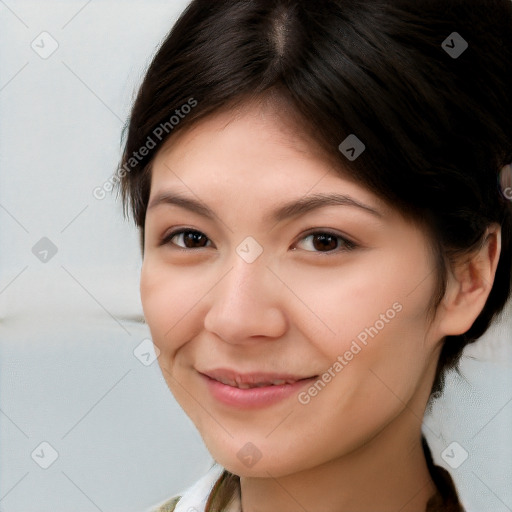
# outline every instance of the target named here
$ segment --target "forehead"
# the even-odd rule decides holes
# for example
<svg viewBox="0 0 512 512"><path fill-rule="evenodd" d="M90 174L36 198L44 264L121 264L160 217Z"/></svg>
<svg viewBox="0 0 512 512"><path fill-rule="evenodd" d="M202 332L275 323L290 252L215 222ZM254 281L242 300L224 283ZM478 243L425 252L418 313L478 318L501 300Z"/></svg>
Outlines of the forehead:
<svg viewBox="0 0 512 512"><path fill-rule="evenodd" d="M170 184L184 186L185 175L199 187L205 185L232 186L236 185L251 192L256 186L262 189L278 190L283 195L294 192L304 195L309 192L325 191L342 185L385 208L383 201L354 180L349 171L341 167L339 161L335 162L332 155L328 155L297 124L297 117L289 113L287 106L278 111L275 104L252 102L236 108L215 113L178 132L170 138L156 156L152 166L152 193L158 185Z"/></svg>
<svg viewBox="0 0 512 512"><path fill-rule="evenodd" d="M271 100L266 99L254 100L234 106L228 106L201 119L185 129L179 131L168 139L158 153L157 158L172 153L174 159L179 159L185 153L189 151L192 145L197 152L199 144L204 147L204 152L216 145L221 141L232 149L238 148L247 150L252 147L256 148L258 144L263 144L266 151L272 149L275 153L289 149L287 156L297 153L307 157L314 156L319 159L330 160L326 152L321 150L317 142L311 137L297 113L284 102L276 98Z"/></svg>

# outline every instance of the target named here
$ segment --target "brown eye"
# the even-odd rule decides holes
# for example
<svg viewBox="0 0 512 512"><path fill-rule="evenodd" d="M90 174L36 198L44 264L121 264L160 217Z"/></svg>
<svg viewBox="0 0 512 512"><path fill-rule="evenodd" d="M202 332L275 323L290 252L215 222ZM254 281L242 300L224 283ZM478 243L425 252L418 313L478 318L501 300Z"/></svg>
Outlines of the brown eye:
<svg viewBox="0 0 512 512"><path fill-rule="evenodd" d="M206 247L208 246L209 239L202 233L197 231L187 230L182 230L171 233L164 241L163 244L171 244L186 249L194 249Z"/></svg>
<svg viewBox="0 0 512 512"><path fill-rule="evenodd" d="M303 245L301 248L309 252L323 252L325 253L337 251L345 251L353 249L357 246L356 245L343 237L332 233L324 232L315 232L317 233L312 233L302 239L301 242Z"/></svg>
<svg viewBox="0 0 512 512"><path fill-rule="evenodd" d="M328 251L335 250L338 246L338 238L331 235L323 234L318 235L313 235L313 246L316 250L321 251Z"/></svg>

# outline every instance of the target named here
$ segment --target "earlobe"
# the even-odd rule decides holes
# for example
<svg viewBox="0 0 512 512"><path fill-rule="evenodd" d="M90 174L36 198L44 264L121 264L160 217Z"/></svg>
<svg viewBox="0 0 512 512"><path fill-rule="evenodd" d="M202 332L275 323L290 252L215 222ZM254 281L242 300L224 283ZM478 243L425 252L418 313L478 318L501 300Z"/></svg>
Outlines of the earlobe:
<svg viewBox="0 0 512 512"><path fill-rule="evenodd" d="M440 327L442 336L463 334L469 330L484 307L493 285L501 250L501 227L497 224L493 224L488 229L482 240L480 248L456 263L455 268L450 270L446 292L441 305L442 315Z"/></svg>

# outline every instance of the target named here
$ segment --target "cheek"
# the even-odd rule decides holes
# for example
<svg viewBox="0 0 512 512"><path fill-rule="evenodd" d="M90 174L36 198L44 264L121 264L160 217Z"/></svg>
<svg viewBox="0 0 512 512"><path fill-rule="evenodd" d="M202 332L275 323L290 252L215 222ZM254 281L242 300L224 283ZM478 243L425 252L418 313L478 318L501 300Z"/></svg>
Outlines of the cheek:
<svg viewBox="0 0 512 512"><path fill-rule="evenodd" d="M140 282L140 293L145 319L151 330L157 333L162 329L162 324L165 318L165 305L168 292L166 283L161 278L162 272L159 272L157 267L153 263L150 257L146 256L143 263L142 268Z"/></svg>
<svg viewBox="0 0 512 512"><path fill-rule="evenodd" d="M179 271L159 262L156 258L149 256L144 259L141 273L140 286L141 300L145 319L150 329L154 342L164 354L168 352L174 352L189 338L194 334L186 330L192 325L199 325L193 321L193 316L197 315L198 305L205 290L194 287L194 279L185 271Z"/></svg>
<svg viewBox="0 0 512 512"><path fill-rule="evenodd" d="M286 283L294 283L290 287L301 303L297 302L297 309L301 314L294 315L294 320L310 341L314 342L319 350L332 358L349 349L352 341L358 339L362 342L371 338L368 331L375 333L375 326L379 332L388 330L389 325L399 320L400 314L396 309L402 309L400 305L403 300L403 283L397 282L396 273L378 261L373 261L369 258L354 259L352 263L343 266L305 271L301 272L296 269L285 270L280 274Z"/></svg>
<svg viewBox="0 0 512 512"><path fill-rule="evenodd" d="M370 430L384 424L405 408L422 384L430 361L431 349L425 341L426 323L424 308L429 298L430 287L427 283L420 293L409 294L390 292L385 280L374 290L376 297L375 303L367 306L368 302L352 301L353 317L358 319L351 327L349 336L343 338L344 359L348 361L342 372L343 378L338 381L339 398L331 397L336 405L337 412L357 423L365 425ZM418 410L418 418L423 413Z"/></svg>
<svg viewBox="0 0 512 512"><path fill-rule="evenodd" d="M300 297L305 297L308 308L300 320L302 329L325 363L337 376L331 390L338 389L342 398L328 397L342 407L354 407L355 419L369 411L361 406L366 403L375 403L375 408L389 408L400 403L397 396L407 400L413 392L424 372L430 352L429 345L425 342L426 322L425 309L433 291L434 284L432 276L427 279L429 268L427 260L417 256L414 260L394 256L369 262L361 260L347 267L317 272L314 279L298 274L293 279L295 293ZM374 400L379 395L383 400ZM338 361L336 368L331 368Z"/></svg>
<svg viewBox="0 0 512 512"><path fill-rule="evenodd" d="M423 330L414 312L405 308L378 332L353 329L367 334L366 345L354 336L341 337L336 346L332 345L331 352L328 356L329 366L325 371L331 370L330 382L323 387L306 389L301 401L295 412L295 421L305 437L316 440L319 429L323 432L323 437L309 447L307 451L297 455L307 460L331 457L333 452L340 454L349 452L359 447L405 411L406 416L414 414L413 422L422 417L423 411L416 408L412 401L423 379L428 359L423 346ZM276 446L269 446L268 451L274 450Z"/></svg>

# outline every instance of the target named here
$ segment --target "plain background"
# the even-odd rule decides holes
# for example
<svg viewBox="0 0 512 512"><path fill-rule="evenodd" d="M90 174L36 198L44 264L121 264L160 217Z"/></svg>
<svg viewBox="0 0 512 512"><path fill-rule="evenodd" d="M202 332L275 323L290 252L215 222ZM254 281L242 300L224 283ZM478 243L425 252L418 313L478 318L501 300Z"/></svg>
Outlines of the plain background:
<svg viewBox="0 0 512 512"><path fill-rule="evenodd" d="M120 137L136 89L156 48L187 1L52 1L39 2L4 0L0 6L0 512L135 512L144 510L188 486L209 469L212 460L192 424L176 404L166 386L156 362L147 366L133 354L150 333L143 322L137 286L141 262L136 229L122 217L121 206L114 193L99 201L92 193L112 176L120 155ZM425 421L424 430L436 461L451 471L469 512L504 512L512 510L512 443L508 434L512 425L511 310L507 322L497 325L483 340L466 351L462 366L464 379L452 374L446 392ZM468 457L456 470L448 466L441 454L456 441L454 455ZM44 442L49 443L59 456L47 470L39 466L53 454ZM49 250L47 261L41 261L38 250ZM58 43L55 53L45 55Z"/></svg>

